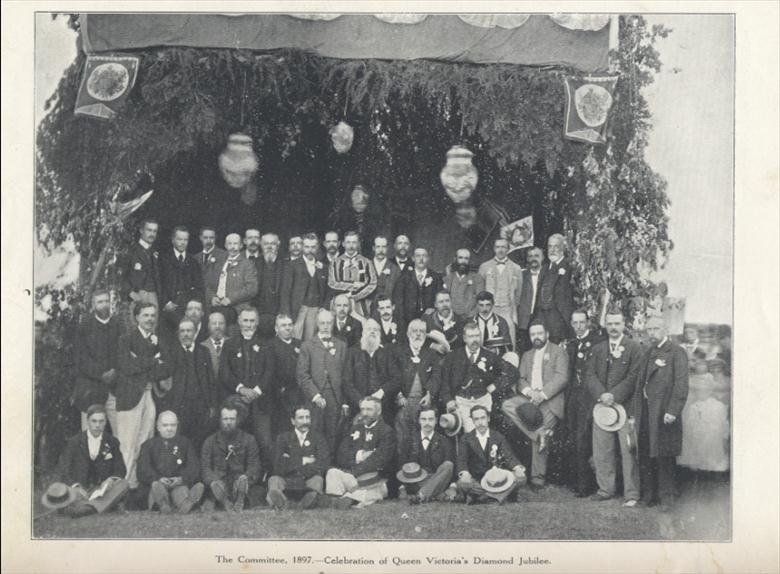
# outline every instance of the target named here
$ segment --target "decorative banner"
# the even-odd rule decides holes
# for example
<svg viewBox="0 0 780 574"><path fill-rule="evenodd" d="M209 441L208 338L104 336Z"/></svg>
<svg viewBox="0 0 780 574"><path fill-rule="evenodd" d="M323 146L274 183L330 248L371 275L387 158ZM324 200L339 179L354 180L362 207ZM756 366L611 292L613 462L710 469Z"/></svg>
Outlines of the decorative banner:
<svg viewBox="0 0 780 574"><path fill-rule="evenodd" d="M601 144L605 143L605 138L608 115L613 103L613 93L618 77L613 75L603 77L587 77L581 78L569 77L565 78L566 98L566 111L564 131L564 136L568 139L590 143Z"/></svg>
<svg viewBox="0 0 780 574"><path fill-rule="evenodd" d="M502 227L500 233L501 237L507 239L510 244L510 251L533 246L534 242L533 219L531 215L512 222Z"/></svg>
<svg viewBox="0 0 780 574"><path fill-rule="evenodd" d="M140 58L135 56L127 56L110 54L100 56L88 55L74 113L108 119L112 119L123 105L135 82Z"/></svg>

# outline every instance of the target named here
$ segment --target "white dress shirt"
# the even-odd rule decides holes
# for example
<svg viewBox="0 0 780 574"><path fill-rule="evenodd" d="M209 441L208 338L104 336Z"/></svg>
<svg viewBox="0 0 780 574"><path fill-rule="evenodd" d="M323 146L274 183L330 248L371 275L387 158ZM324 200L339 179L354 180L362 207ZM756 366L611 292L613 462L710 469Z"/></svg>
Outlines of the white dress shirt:
<svg viewBox="0 0 780 574"><path fill-rule="evenodd" d="M102 432L98 437L94 437L88 430L87 435L88 443L88 447L90 459L94 461L97 457L99 453L103 437Z"/></svg>
<svg viewBox="0 0 780 574"><path fill-rule="evenodd" d="M485 435L480 434L478 430L475 434L483 450L486 448L490 436L490 432L489 429L483 434Z"/></svg>

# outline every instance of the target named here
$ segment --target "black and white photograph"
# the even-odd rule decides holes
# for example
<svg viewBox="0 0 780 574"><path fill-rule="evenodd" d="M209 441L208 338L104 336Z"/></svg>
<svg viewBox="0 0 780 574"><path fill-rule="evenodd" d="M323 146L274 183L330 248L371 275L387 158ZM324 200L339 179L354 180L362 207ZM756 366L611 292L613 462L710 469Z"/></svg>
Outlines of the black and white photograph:
<svg viewBox="0 0 780 574"><path fill-rule="evenodd" d="M738 32L735 12L591 11L545 11L544 4L484 12L478 4L398 10L282 7L227 12L208 2L159 12L121 2L77 11L29 11L34 36L34 123L33 174L12 193L31 197L32 288L15 312L31 327L30 380L13 392L28 395L30 457L15 462L29 473L26 501L30 542L124 543L187 540L250 542L201 564L212 571L282 572L563 571L543 555L559 545L460 552L460 542L664 542L671 553L689 543L729 544L735 542L735 502L738 470L734 436L761 422L734 406L761 400L736 371L732 341L766 328L766 344L777 340L774 319L762 327L735 319L735 215L737 158L735 148ZM376 542L451 542L423 559L376 546ZM67 559L75 571L110 571L85 557ZM777 561L777 545L762 557L762 573ZM647 571L680 572L673 562L647 565ZM773 177L764 193L777 194L777 157ZM777 265L776 241L762 254ZM301 550L279 551L283 542L299 541ZM306 542L320 542L320 553L303 552ZM767 18L777 17L777 4L767 3Z"/></svg>

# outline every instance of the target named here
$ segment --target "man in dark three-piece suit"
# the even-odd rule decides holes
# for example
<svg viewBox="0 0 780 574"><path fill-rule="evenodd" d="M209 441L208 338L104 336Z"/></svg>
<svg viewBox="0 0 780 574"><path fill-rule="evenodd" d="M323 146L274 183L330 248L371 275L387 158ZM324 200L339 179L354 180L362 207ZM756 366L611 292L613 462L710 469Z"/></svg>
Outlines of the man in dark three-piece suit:
<svg viewBox="0 0 780 574"><path fill-rule="evenodd" d="M202 299L204 294L202 271L200 266L195 258L186 252L189 241L189 231L184 226L176 226L172 234L172 248L163 250L160 259L161 292L159 298L162 313L169 332L177 329L179 320L184 316L187 304L192 299Z"/></svg>
<svg viewBox="0 0 780 574"><path fill-rule="evenodd" d="M556 344L570 336L570 325L571 315L574 309L573 294L571 284L571 268L569 259L565 255L565 240L562 235L554 234L548 239L548 262L543 265L534 314L534 319L540 319L546 326L550 335L550 340Z"/></svg>

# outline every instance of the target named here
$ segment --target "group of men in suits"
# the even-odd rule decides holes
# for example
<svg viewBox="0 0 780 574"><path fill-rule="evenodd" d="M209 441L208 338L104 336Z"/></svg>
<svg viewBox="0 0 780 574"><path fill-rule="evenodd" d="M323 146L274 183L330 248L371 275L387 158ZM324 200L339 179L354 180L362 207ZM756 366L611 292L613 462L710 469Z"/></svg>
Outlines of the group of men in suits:
<svg viewBox="0 0 780 574"><path fill-rule="evenodd" d="M302 493L301 506L367 504L396 492L402 482L412 503L437 499L504 500L506 493L494 485L525 483L527 473L494 422L502 415L517 427L531 445L530 485L544 487L549 440L561 425L572 443L569 463L578 495L587 495L592 487L589 460L595 462L598 500L615 496L615 436L620 444L627 503L633 507L639 497L634 441L649 445L663 496L669 496L669 453L674 451L675 440L660 440L679 419L683 384L676 360L653 358L656 368L647 368L648 354L623 335L622 314L607 314L608 343L590 324L585 312L575 311L563 236L550 236L548 262L538 247L528 251L526 270L509 259L506 239L495 240L495 258L471 270L469 250L459 250L444 275L428 267L428 252L400 234L394 242L394 258L388 257L389 239L374 237L372 259L359 254L360 239L354 231L345 234L340 255L336 233L325 234L325 258L316 257L321 243L315 233L304 234L286 259L279 256L279 236L252 229L225 237L225 250L217 248L214 228L200 229L201 252L188 255L189 231L177 226L162 256L152 249L159 225L148 219L141 224L139 241L130 248L125 278L134 321L123 335L106 290L93 293L92 313L83 323L78 346L79 373L73 401L83 413L91 404L102 404L121 449L130 488L138 487L137 467L142 445L154 437L156 412L175 412L178 432L198 449L242 448L252 469L237 484L207 485L214 498L229 510L257 484L268 486L267 501L279 509L288 506L287 491ZM590 412L597 403L609 408L621 404L632 421L613 434L596 425ZM434 428L437 415L459 421L460 437ZM673 344L664 338L657 349Z"/></svg>

